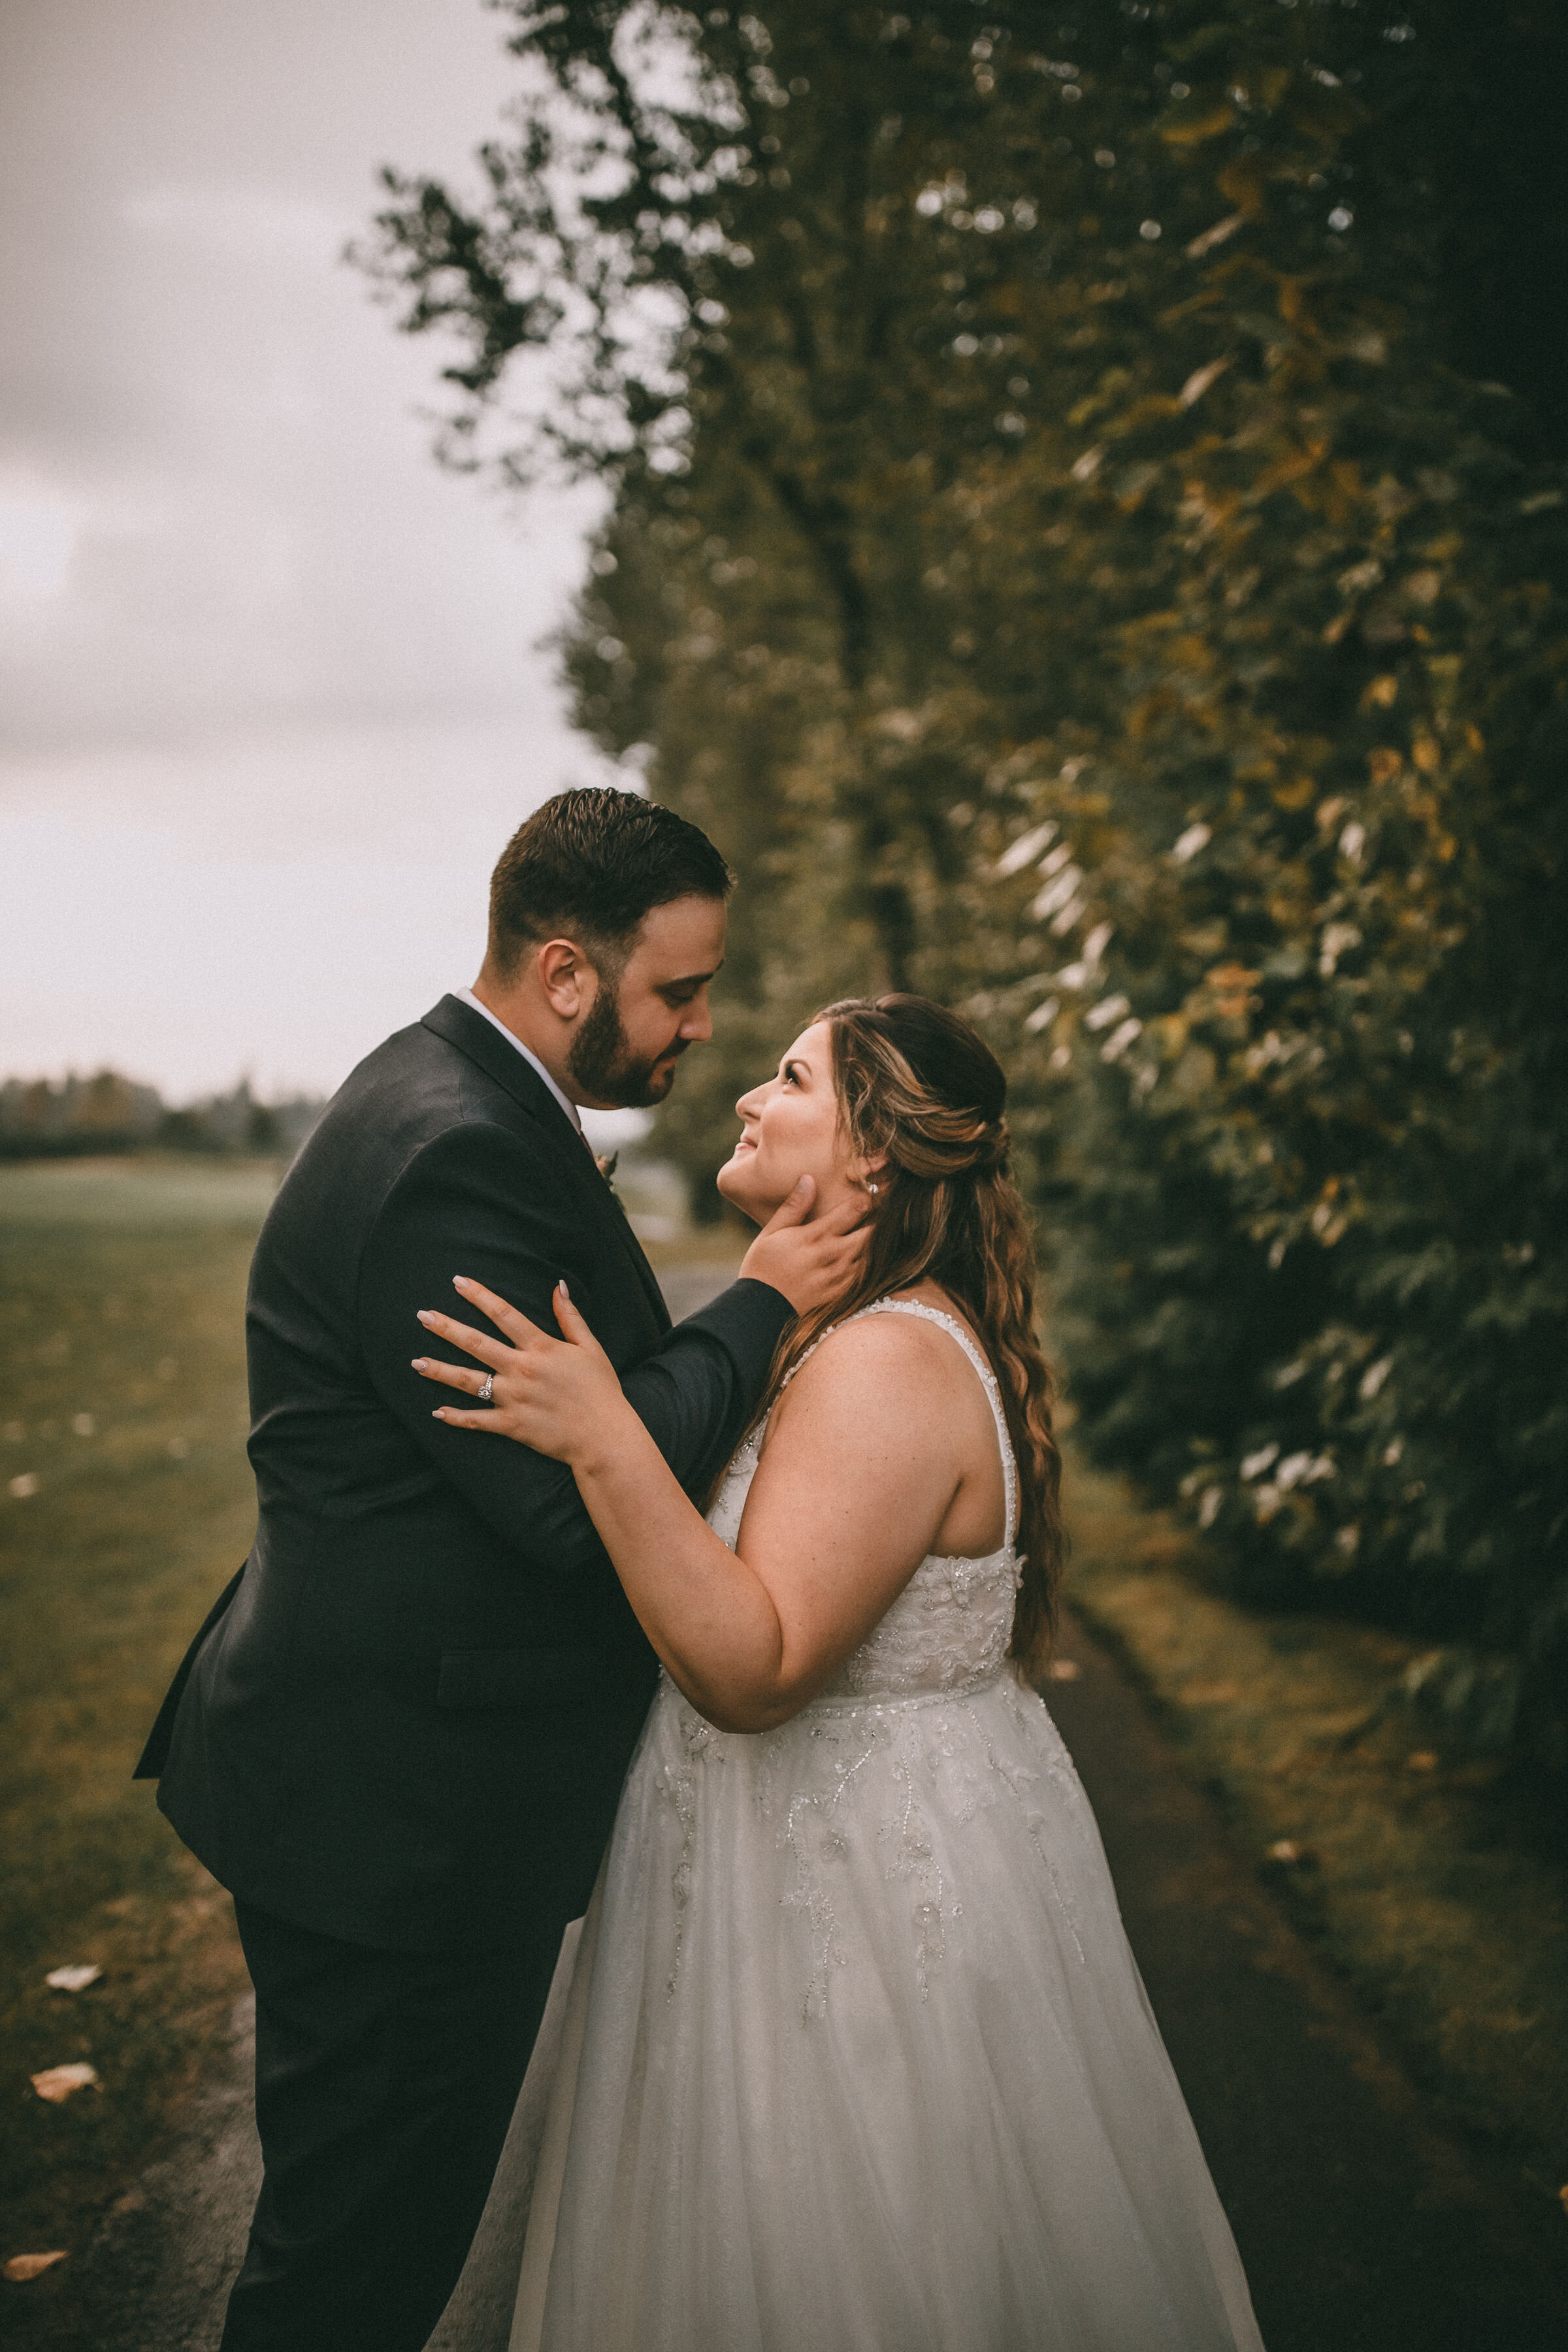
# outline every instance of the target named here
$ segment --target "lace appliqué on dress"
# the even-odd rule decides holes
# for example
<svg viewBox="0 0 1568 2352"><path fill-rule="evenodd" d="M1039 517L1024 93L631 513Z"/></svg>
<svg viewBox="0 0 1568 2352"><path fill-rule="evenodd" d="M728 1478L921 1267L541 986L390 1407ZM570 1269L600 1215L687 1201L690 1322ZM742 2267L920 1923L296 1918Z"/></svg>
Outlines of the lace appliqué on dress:
<svg viewBox="0 0 1568 2352"><path fill-rule="evenodd" d="M709 1762L722 1763L723 1735L693 1709L682 1705L676 1715L680 1753L677 1759L667 1761L658 1775L658 1787L673 1809L682 1832L682 1847L671 1880L674 1912L674 1943L667 1990L671 1998L676 1990L685 1935L686 1915L691 1890L691 1874L699 1825L699 1776Z"/></svg>

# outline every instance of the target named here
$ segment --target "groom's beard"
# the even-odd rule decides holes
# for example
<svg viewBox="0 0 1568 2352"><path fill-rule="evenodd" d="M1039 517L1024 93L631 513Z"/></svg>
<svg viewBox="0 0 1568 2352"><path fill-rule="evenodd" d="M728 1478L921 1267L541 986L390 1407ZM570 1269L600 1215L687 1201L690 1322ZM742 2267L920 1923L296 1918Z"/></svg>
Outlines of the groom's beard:
<svg viewBox="0 0 1568 2352"><path fill-rule="evenodd" d="M621 1107L650 1107L663 1101L672 1087L677 1058L686 1050L688 1041L678 1037L653 1060L634 1054L621 1024L616 991L602 986L567 1055L568 1071L585 1094Z"/></svg>

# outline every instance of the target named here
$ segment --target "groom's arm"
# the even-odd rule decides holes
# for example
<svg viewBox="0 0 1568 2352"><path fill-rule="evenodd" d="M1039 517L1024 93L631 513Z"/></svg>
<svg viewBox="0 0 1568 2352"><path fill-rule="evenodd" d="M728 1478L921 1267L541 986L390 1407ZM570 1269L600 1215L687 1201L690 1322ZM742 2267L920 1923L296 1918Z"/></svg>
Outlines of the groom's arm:
<svg viewBox="0 0 1568 2352"><path fill-rule="evenodd" d="M361 1344L372 1382L419 1448L503 1539L528 1556L531 1568L571 1587L611 1571L569 1469L511 1442L452 1430L432 1419L432 1389L411 1370L416 1353L455 1355L428 1338L416 1319L421 1307L469 1316L451 1288L454 1275L468 1275L503 1297L543 1330L555 1332L552 1294L563 1275L591 1321L595 1315L595 1267L570 1193L543 1154L500 1126L476 1125L450 1131L426 1147L400 1175L376 1221L360 1268L357 1307ZM762 1391L778 1337L794 1316L790 1303L765 1283L742 1281L667 1335L655 1351L622 1374L625 1392L684 1488L699 1496L737 1443Z"/></svg>
<svg viewBox="0 0 1568 2352"><path fill-rule="evenodd" d="M700 1499L733 1454L763 1392L780 1337L796 1316L791 1302L767 1282L742 1277L670 1330L654 1352L623 1375L622 1387L689 1495Z"/></svg>

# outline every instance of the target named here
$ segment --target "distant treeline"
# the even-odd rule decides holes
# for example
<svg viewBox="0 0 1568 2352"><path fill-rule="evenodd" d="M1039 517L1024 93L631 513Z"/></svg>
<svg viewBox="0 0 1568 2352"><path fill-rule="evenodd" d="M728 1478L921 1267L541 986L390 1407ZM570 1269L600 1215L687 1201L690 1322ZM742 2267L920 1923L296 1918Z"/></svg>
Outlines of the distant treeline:
<svg viewBox="0 0 1568 2352"><path fill-rule="evenodd" d="M88 1077L68 1074L61 1081L11 1079L0 1084L0 1160L125 1153L147 1148L209 1155L260 1154L291 1156L315 1124L324 1105L321 1097L299 1096L270 1102L258 1100L244 1079L229 1093L206 1097L177 1108L165 1103L157 1089L105 1068Z"/></svg>

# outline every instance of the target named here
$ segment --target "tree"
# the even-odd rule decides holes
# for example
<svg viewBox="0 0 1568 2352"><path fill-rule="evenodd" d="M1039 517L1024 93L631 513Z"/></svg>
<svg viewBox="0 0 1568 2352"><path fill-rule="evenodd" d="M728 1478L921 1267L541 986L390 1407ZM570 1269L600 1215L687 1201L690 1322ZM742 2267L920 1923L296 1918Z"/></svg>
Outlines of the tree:
<svg viewBox="0 0 1568 2352"><path fill-rule="evenodd" d="M1510 1649L1533 1744L1567 1754L1560 1693L1568 1628L1564 1534L1563 825L1564 492L1554 334L1475 294L1516 278L1523 202L1560 258L1568 202L1530 86L1563 58L1563 31L1533 4L1485 28L1450 0L1391 24L1247 0L1098 8L1042 36L1037 10L929 8L579 6L510 9L527 83L515 141L485 150L482 201L393 175L377 262L410 327L458 331L449 452L518 481L548 457L605 478L614 499L563 655L583 724L726 844L744 884L721 1050L667 1132L697 1178L722 1156L723 1103L818 1002L851 988L912 982L969 1004L1010 1066L1018 1132L1059 1269L1059 1319L1089 1441L1197 1513L1259 1592L1318 1592ZM518 354L531 401L520 426L500 405Z"/></svg>

